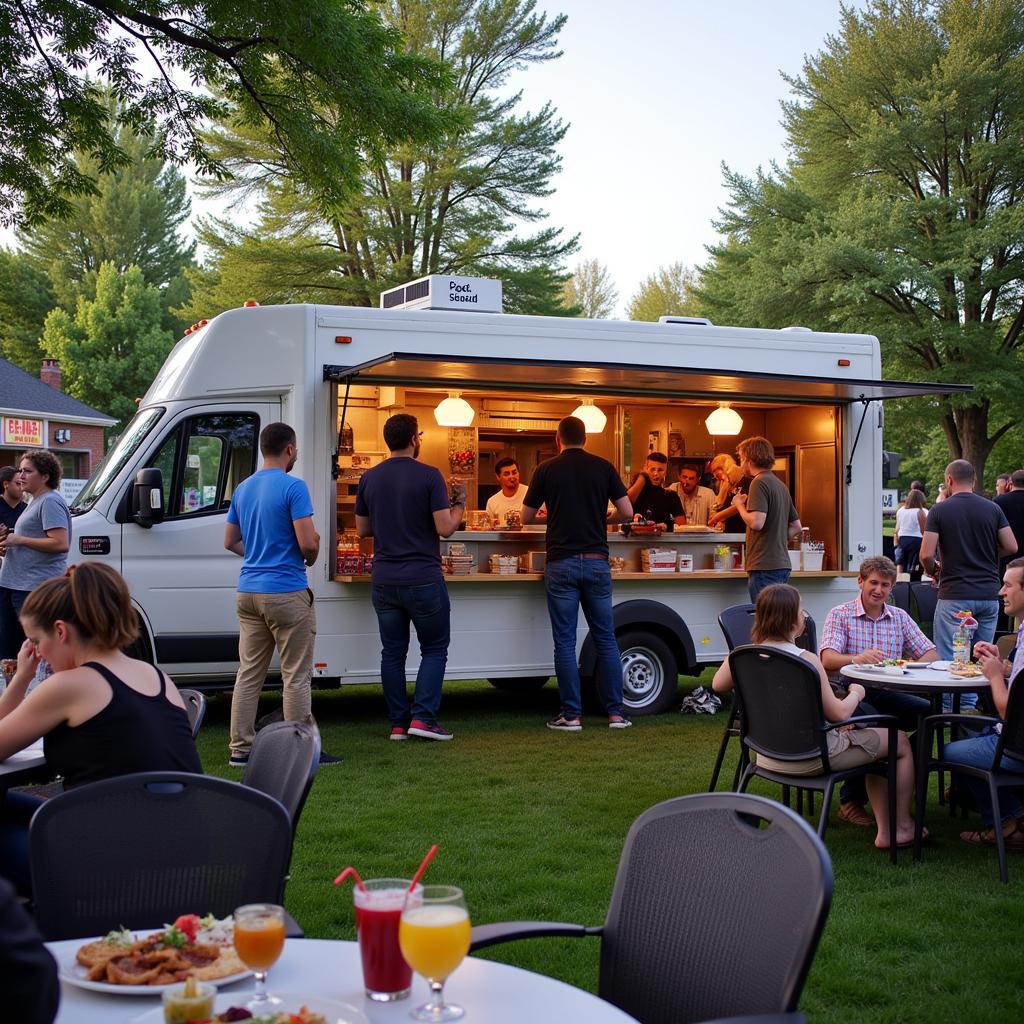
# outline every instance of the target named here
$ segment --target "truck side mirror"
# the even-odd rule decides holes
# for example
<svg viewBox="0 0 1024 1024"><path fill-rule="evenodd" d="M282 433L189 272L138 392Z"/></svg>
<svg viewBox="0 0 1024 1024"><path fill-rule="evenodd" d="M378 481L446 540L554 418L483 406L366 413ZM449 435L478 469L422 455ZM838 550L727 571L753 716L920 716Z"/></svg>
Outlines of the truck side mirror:
<svg viewBox="0 0 1024 1024"><path fill-rule="evenodd" d="M132 490L131 509L132 519L139 525L147 529L156 524L163 522L165 513L161 469L154 467L141 469L136 475Z"/></svg>

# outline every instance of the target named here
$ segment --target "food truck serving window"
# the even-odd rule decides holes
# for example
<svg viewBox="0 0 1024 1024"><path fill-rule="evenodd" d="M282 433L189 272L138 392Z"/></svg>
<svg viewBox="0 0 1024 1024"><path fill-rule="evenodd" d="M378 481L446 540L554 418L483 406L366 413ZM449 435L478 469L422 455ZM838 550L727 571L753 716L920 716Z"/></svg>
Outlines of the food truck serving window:
<svg viewBox="0 0 1024 1024"><path fill-rule="evenodd" d="M432 355L395 352L357 366L324 366L324 380L340 381L352 377L361 383L428 387L455 380L472 381L474 389L531 392L578 392L592 389L608 395L665 398L716 396L725 399L754 401L777 399L782 395L795 402L833 405L935 394L970 392L970 386L941 383L908 382L808 376L759 372L725 373L721 369L600 363L581 364L558 360Z"/></svg>

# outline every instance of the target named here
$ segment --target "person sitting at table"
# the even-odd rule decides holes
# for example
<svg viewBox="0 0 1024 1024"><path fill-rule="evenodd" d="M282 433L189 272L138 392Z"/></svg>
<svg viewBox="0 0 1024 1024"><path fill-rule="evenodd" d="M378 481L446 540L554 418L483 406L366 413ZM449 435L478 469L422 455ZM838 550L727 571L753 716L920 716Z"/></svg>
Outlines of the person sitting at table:
<svg viewBox="0 0 1024 1024"><path fill-rule="evenodd" d="M652 451L647 454L643 470L639 473L627 492L635 512L644 516L647 520L658 523L670 531L674 524L684 525L686 521L679 496L671 490L665 490L664 485L668 463L667 456L660 452Z"/></svg>
<svg viewBox="0 0 1024 1024"><path fill-rule="evenodd" d="M19 652L16 671L0 700L0 761L42 738L48 771L63 777L65 789L112 777L144 771L179 771L203 773L183 701L172 681L156 667L126 655L121 649L136 640L139 628L126 583L115 570L101 563L85 563L34 588L21 608L21 622L27 637ZM23 896L29 893L27 825L41 798L9 792L0 813L0 871L14 882ZM26 693L42 657L53 667L53 674Z"/></svg>
<svg viewBox="0 0 1024 1024"><path fill-rule="evenodd" d="M730 455L723 453L714 457L710 464L710 471L719 485L717 497L713 512L709 517L707 526L716 526L739 514L738 508L732 504L733 497L739 493L747 494L752 479L745 475L740 467ZM735 522L730 525L737 526L743 525Z"/></svg>
<svg viewBox="0 0 1024 1024"><path fill-rule="evenodd" d="M46 947L34 923L18 900L14 889L6 879L0 878L0 990L6 1019L17 1024L52 1024L59 1006L60 990L56 962Z"/></svg>
<svg viewBox="0 0 1024 1024"><path fill-rule="evenodd" d="M838 681L838 671L845 665L876 665L887 659L903 659L925 662L935 661L937 654L935 645L926 637L906 611L889 605L887 601L897 577L897 566L887 557L875 556L865 559L860 565L857 582L860 593L858 598L831 609L824 622L819 646L821 662L828 673ZM900 728L909 733L916 729L920 717L929 713L931 704L923 697L866 685L866 697L857 714L889 714L897 718ZM852 824L868 827L874 823L864 809L867 796L863 778L846 780L840 790L839 818Z"/></svg>
<svg viewBox="0 0 1024 1024"><path fill-rule="evenodd" d="M1016 648L1012 662L1003 660L996 645L985 641L975 642L974 653L989 684L993 702L1000 720L1005 718L1010 689L1024 666L1024 621L1017 633ZM982 778L961 774L954 774L955 785L965 788L975 807L981 812L986 829L961 832L960 839L973 846L995 845L995 814L988 785ZM947 743L944 750L946 760L975 767L990 768L1002 725L997 725L977 735ZM1024 851L1024 811L1019 798L1020 790L1003 789L999 811L1006 850ZM1005 612L1010 619L1024 619L1024 558L1016 558L1007 563L999 593ZM1004 755L1000 764L1001 771L1021 774L1021 788L1024 788L1024 762Z"/></svg>
<svg viewBox="0 0 1024 1024"><path fill-rule="evenodd" d="M856 681L849 686L847 695L841 698L833 692L823 665L816 655L798 648L794 641L805 629L806 612L802 609L799 592L787 584L770 584L758 594L751 640L753 644L776 648L807 661L816 669L820 677L822 705L826 722L837 722L852 717L864 698L865 688ZM888 753L888 732L882 728L856 727L830 731L826 734L829 763L833 770L848 769L886 758ZM914 829L910 808L914 785L914 769L911 747L905 734L899 731L896 768L897 792L897 846L904 847L913 843ZM867 779L867 787L877 827L875 847L889 849L890 842L888 816L888 782L884 776L870 775ZM808 762L771 763L772 770L797 775L818 774L821 770L820 761L815 759ZM728 660L716 672L712 685L716 693L730 692L734 686Z"/></svg>

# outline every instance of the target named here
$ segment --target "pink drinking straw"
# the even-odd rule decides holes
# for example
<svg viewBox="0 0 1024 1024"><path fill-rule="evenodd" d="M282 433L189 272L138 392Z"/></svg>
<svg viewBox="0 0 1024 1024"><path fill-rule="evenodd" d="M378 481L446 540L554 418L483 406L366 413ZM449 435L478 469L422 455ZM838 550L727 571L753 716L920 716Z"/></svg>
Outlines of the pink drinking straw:
<svg viewBox="0 0 1024 1024"><path fill-rule="evenodd" d="M428 851L412 879L408 892L412 892L420 880L431 861L438 851L438 845L434 843Z"/></svg>
<svg viewBox="0 0 1024 1024"><path fill-rule="evenodd" d="M350 876L354 877L356 883L361 890L365 892L367 891L356 869L352 866L348 866L338 875L334 881L335 886L344 882Z"/></svg>

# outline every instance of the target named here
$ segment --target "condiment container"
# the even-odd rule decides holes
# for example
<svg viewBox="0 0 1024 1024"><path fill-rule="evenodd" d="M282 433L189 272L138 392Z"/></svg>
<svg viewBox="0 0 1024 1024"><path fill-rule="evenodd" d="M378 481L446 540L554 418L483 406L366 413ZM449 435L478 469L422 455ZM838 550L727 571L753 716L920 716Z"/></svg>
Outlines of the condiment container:
<svg viewBox="0 0 1024 1024"><path fill-rule="evenodd" d="M207 1020L213 1016L216 988L212 985L190 979L183 984L173 986L163 991L163 1007L165 1024L187 1024L191 1021ZM194 990L195 994L185 994L190 990Z"/></svg>

